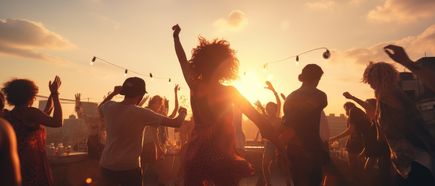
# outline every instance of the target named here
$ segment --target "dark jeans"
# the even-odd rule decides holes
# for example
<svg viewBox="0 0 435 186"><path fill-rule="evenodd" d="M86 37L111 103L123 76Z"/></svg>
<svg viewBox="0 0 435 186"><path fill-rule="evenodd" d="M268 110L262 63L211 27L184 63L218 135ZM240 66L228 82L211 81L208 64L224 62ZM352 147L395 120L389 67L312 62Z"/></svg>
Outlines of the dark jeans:
<svg viewBox="0 0 435 186"><path fill-rule="evenodd" d="M111 186L142 186L142 176L140 168L135 169L131 170L121 171L115 171L111 170L101 167L101 171L104 185Z"/></svg>

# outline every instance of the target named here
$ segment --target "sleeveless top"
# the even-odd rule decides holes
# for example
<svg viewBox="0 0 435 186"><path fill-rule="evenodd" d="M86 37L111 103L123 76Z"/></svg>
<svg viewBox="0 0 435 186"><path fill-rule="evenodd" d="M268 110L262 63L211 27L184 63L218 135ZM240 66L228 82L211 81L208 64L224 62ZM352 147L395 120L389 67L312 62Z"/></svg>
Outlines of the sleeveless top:
<svg viewBox="0 0 435 186"><path fill-rule="evenodd" d="M22 178L22 186L46 186L53 185L53 179L49 165L46 151L45 146L45 142L46 136L45 129L38 124L23 117L23 112L26 112L26 110L21 110L19 111L14 109L6 114L5 118L10 122L15 131L17 139L17 146L20 163Z"/></svg>

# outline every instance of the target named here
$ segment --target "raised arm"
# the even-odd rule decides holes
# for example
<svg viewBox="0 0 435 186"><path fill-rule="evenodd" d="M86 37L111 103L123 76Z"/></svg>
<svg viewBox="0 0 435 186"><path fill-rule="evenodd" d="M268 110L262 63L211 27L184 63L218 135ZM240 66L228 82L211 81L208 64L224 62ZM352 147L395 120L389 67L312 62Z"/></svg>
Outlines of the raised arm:
<svg viewBox="0 0 435 186"><path fill-rule="evenodd" d="M430 88L434 93L435 91L435 71L432 70L427 68L423 68L415 64L415 62L411 60L403 48L399 46L393 45L389 45L385 47L384 46L384 50L391 59L407 68L419 78L427 88Z"/></svg>
<svg viewBox="0 0 435 186"><path fill-rule="evenodd" d="M51 95L50 95L47 100L47 102L44 109L44 113L48 114L46 115L51 115L51 113L53 110L53 100Z"/></svg>
<svg viewBox="0 0 435 186"><path fill-rule="evenodd" d="M121 92L122 86L115 86L113 91L106 96L103 101L99 104L98 108L100 109L98 110L101 110L101 106L105 103L113 99L113 97L117 95Z"/></svg>
<svg viewBox="0 0 435 186"><path fill-rule="evenodd" d="M49 86L50 92L51 92L50 97L52 97L54 108L54 112L53 117L51 117L45 113L40 111L37 109L31 109L30 112L30 117L36 122L49 127L60 127L63 125L62 110L59 98L59 94L58 90L61 84L61 80L57 75L52 83L52 81L49 82Z"/></svg>
<svg viewBox="0 0 435 186"><path fill-rule="evenodd" d="M247 99L242 96L235 88L231 88L231 92L232 98L236 101L235 105L239 107L243 114L245 114L259 129L261 133L262 137L268 139L278 147L281 152L284 152L284 146L279 139L277 132L274 129L269 123L269 121L252 106Z"/></svg>
<svg viewBox="0 0 435 186"><path fill-rule="evenodd" d="M169 114L169 118L174 118L177 113L177 112L179 108L178 92L180 89L179 85L177 84L174 88L174 101L175 103L174 108L171 114L170 116Z"/></svg>
<svg viewBox="0 0 435 186"><path fill-rule="evenodd" d="M170 118L164 117L161 125L169 127L177 128L181 126L183 123L187 114L187 112L186 108L182 107L181 106L178 112L179 113L177 117L175 118Z"/></svg>
<svg viewBox="0 0 435 186"><path fill-rule="evenodd" d="M270 81L266 81L266 85L268 86L264 88L268 89L273 92L274 95L276 100L277 108L276 117L280 117L281 113L281 101L277 92Z"/></svg>
<svg viewBox="0 0 435 186"><path fill-rule="evenodd" d="M264 107L260 101L258 99L254 104L257 108L257 109L261 111L261 115L262 113L265 117L266 113L265 108Z"/></svg>
<svg viewBox="0 0 435 186"><path fill-rule="evenodd" d="M180 26L177 24L172 27L173 32L174 44L175 49L178 60L182 69L183 75L186 81L190 88L192 85L192 69L191 65L188 61L185 53L179 38L179 34L181 30Z"/></svg>
<svg viewBox="0 0 435 186"><path fill-rule="evenodd" d="M366 110L370 110L371 109L370 105L366 102L352 95L348 92L344 92L343 95L346 98L352 100L358 104Z"/></svg>

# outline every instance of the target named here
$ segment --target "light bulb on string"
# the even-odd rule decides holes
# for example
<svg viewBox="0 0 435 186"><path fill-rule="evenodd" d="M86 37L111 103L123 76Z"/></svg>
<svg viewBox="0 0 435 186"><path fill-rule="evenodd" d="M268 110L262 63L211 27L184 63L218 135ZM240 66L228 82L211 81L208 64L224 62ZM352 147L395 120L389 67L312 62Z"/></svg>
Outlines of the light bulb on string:
<svg viewBox="0 0 435 186"><path fill-rule="evenodd" d="M330 51L327 49L326 50L322 55L324 59L329 59L331 55Z"/></svg>
<svg viewBox="0 0 435 186"><path fill-rule="evenodd" d="M90 65L93 66L95 61L96 61L96 56L93 56L92 61L91 59Z"/></svg>
<svg viewBox="0 0 435 186"><path fill-rule="evenodd" d="M171 78L169 78L168 83L169 84L171 84Z"/></svg>
<svg viewBox="0 0 435 186"><path fill-rule="evenodd" d="M128 70L126 68L125 70L124 77L127 77Z"/></svg>
<svg viewBox="0 0 435 186"><path fill-rule="evenodd" d="M150 80L153 81L154 77L153 79L153 74L151 73L149 73Z"/></svg>

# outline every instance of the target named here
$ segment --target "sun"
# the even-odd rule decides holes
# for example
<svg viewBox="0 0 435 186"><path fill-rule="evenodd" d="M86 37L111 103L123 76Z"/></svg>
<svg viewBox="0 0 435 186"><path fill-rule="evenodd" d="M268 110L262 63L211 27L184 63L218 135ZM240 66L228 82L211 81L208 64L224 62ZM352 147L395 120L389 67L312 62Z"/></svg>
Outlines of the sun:
<svg viewBox="0 0 435 186"><path fill-rule="evenodd" d="M266 80L270 80L273 76L268 76L264 78L255 72L243 72L243 73L239 75L239 79L233 81L231 84L237 88L243 96L247 99L252 103L258 100L263 100L268 96L266 95L265 94L265 82Z"/></svg>

